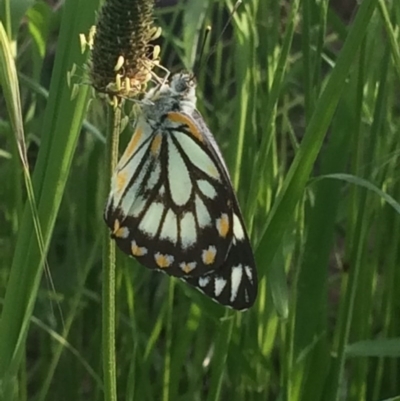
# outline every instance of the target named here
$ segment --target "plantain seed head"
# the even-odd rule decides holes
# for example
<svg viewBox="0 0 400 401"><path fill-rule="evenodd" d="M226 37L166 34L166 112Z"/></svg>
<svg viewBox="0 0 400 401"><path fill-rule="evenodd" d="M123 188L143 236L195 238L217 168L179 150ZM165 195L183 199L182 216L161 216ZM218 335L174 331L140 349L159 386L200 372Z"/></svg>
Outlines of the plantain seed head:
<svg viewBox="0 0 400 401"><path fill-rule="evenodd" d="M106 0L100 11L93 40L91 63L91 80L94 87L98 92L105 93L112 99L120 97L132 97L144 92L148 82L152 78L152 68L159 63L159 46L153 46L150 42L160 36L162 30L154 25L153 14L154 0Z"/></svg>

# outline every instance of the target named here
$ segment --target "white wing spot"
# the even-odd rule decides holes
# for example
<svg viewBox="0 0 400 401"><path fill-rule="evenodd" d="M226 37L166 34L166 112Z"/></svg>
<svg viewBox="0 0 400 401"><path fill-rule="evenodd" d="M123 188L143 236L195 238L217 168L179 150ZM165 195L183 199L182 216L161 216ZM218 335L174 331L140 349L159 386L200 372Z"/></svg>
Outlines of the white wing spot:
<svg viewBox="0 0 400 401"><path fill-rule="evenodd" d="M153 189L156 184L158 183L161 173L161 168L160 163L157 163L154 168L154 169L150 175L150 176L146 184L146 189L149 190Z"/></svg>
<svg viewBox="0 0 400 401"><path fill-rule="evenodd" d="M253 276L251 268L249 266L245 265L244 267L246 274L249 279L252 284L253 282Z"/></svg>
<svg viewBox="0 0 400 401"><path fill-rule="evenodd" d="M228 281L221 277L217 277L215 280L215 296L218 297L222 292L225 287L227 282Z"/></svg>
<svg viewBox="0 0 400 401"><path fill-rule="evenodd" d="M195 205L197 220L200 228L203 228L211 224L211 217L206 206L205 205L198 195L196 195L195 200Z"/></svg>
<svg viewBox="0 0 400 401"><path fill-rule="evenodd" d="M130 214L134 214L133 210L134 210L136 202L138 201L141 196L140 191L143 180L148 170L150 163L148 159L144 164L139 173L130 187L122 199L121 206L122 210L125 215ZM129 176L129 181L132 176Z"/></svg>
<svg viewBox="0 0 400 401"><path fill-rule="evenodd" d="M177 148L173 143L171 138L169 136L168 141L168 178L172 201L178 206L182 206L186 204L189 200L191 195L192 189L192 185L189 173L184 161L179 153Z"/></svg>
<svg viewBox="0 0 400 401"><path fill-rule="evenodd" d="M141 196L137 198L131 206L131 207L128 214L133 216L134 217L138 217L143 210L146 204L146 199L145 199Z"/></svg>
<svg viewBox="0 0 400 401"><path fill-rule="evenodd" d="M193 165L197 167L210 176L216 179L220 180L220 176L217 168L211 157L190 137L187 135L178 131L174 131L174 134L182 148L190 157L190 161Z"/></svg>
<svg viewBox="0 0 400 401"><path fill-rule="evenodd" d="M187 212L182 218L180 222L180 233L182 248L185 249L189 248L192 245L196 242L197 238L197 232L196 230L195 221L193 213Z"/></svg>
<svg viewBox="0 0 400 401"><path fill-rule="evenodd" d="M138 228L149 235L149 236L154 237L157 233L161 220L164 209L163 204L156 202L152 202L147 211L141 220Z"/></svg>
<svg viewBox="0 0 400 401"><path fill-rule="evenodd" d="M217 193L215 189L208 181L204 180L199 180L198 179L197 184L201 192L207 197L211 199L213 199L216 197Z"/></svg>
<svg viewBox="0 0 400 401"><path fill-rule="evenodd" d="M234 302L237 296L243 273L242 263L237 266L233 267L231 274L231 293L230 302Z"/></svg>
<svg viewBox="0 0 400 401"><path fill-rule="evenodd" d="M233 229L234 235L238 241L242 240L245 238L245 234L243 226L239 218L235 213L233 216Z"/></svg>
<svg viewBox="0 0 400 401"><path fill-rule="evenodd" d="M210 281L210 277L208 276L204 276L206 277L200 277L198 281L199 286L203 288L208 285Z"/></svg>
<svg viewBox="0 0 400 401"><path fill-rule="evenodd" d="M165 217L163 225L160 236L160 239L166 239L170 240L175 246L177 243L178 232L177 229L177 218L175 213L170 209L169 209Z"/></svg>

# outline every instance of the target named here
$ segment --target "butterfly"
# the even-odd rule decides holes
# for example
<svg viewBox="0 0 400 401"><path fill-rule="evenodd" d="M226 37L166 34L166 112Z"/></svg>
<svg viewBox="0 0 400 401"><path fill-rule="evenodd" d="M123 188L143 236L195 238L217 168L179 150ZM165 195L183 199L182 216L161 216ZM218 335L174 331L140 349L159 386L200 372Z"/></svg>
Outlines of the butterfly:
<svg viewBox="0 0 400 401"><path fill-rule="evenodd" d="M111 188L104 214L105 220L119 248L128 255L133 256L144 266L182 279L219 303L237 310L245 310L254 304L257 294L257 274L254 257L236 196L224 160L216 142L196 107L196 83L193 75L184 72L173 75L170 83L165 82L149 90L140 104L133 135L112 176Z"/></svg>

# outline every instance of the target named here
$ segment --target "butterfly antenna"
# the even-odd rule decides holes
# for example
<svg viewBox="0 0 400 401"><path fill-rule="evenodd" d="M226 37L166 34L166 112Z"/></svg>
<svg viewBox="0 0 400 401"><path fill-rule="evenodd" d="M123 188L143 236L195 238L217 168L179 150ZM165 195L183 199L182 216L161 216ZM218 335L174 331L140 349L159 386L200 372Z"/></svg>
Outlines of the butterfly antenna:
<svg viewBox="0 0 400 401"><path fill-rule="evenodd" d="M197 76L201 68L203 55L204 55L205 46L210 33L212 28L210 27L212 26L208 25L205 30L204 36L202 42L202 44L200 50L199 56L193 70L194 75Z"/></svg>
<svg viewBox="0 0 400 401"><path fill-rule="evenodd" d="M237 0L230 14L228 19L225 24L216 42L212 47L208 54L207 58L205 59L204 64L206 64L209 60L211 55L216 52L216 50L223 35L230 24L234 14L235 14L238 9L243 2L242 0ZM211 30L211 27L208 26L207 29L203 42L201 49L199 60L196 66L197 67L194 71L196 77L199 71L202 64L201 61L204 51L204 49L207 37Z"/></svg>

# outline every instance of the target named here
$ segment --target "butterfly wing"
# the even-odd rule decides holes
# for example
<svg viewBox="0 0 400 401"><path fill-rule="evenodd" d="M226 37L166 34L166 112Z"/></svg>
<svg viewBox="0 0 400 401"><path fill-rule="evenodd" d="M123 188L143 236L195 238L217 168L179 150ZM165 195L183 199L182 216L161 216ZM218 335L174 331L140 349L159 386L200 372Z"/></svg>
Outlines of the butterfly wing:
<svg viewBox="0 0 400 401"><path fill-rule="evenodd" d="M218 146L199 113L195 110L192 115L176 111L165 114L162 125L156 128L143 118L139 118L134 134L116 169L112 181L111 190L105 213L105 219L119 247L126 253L137 258L140 263L149 268L163 271L173 276L180 277L219 303L240 310L247 309L254 303L257 293L257 275L253 254L229 175Z"/></svg>
<svg viewBox="0 0 400 401"><path fill-rule="evenodd" d="M136 257L141 264L152 269L162 270L171 275L179 277L186 276L199 277L221 266L225 260L233 238L233 221L231 187L227 185L225 168L215 154L208 140L201 132L195 121L191 117L180 112L172 112L167 114L159 128L153 126L145 119L140 117L133 136L116 169L112 179L111 190L105 213L105 219L119 247L126 253Z"/></svg>

